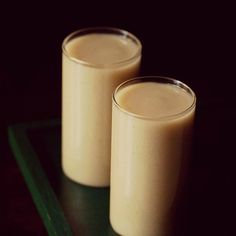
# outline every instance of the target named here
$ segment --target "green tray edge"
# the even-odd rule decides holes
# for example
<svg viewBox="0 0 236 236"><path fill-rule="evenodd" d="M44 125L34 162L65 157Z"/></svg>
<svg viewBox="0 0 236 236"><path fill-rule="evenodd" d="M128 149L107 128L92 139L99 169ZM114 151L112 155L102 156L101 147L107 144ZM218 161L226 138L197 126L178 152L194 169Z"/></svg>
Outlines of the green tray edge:
<svg viewBox="0 0 236 236"><path fill-rule="evenodd" d="M31 145L28 139L26 134L26 130L32 128L38 128L50 126L50 127L59 125L61 120L54 120L50 121L36 122L28 124L20 124L12 125L8 127L8 137L10 146L23 176L30 192L34 202L46 228L49 235L56 236L73 236L70 226L65 218L65 217L56 196L51 187L36 154Z"/></svg>

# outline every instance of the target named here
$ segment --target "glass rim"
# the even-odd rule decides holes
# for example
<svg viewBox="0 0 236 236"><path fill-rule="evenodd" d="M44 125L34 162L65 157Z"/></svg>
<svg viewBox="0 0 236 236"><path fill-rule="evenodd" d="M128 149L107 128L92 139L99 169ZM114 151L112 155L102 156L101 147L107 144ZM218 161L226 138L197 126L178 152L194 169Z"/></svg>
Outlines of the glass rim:
<svg viewBox="0 0 236 236"><path fill-rule="evenodd" d="M182 117L187 114L191 112L196 106L196 96L194 92L189 86L182 82L176 79L164 76L139 76L125 81L118 86L113 93L112 98L113 104L121 111L125 113L130 116L145 120L162 121L173 120ZM165 84L170 84L178 87L185 90L185 91L193 97L193 100L191 104L187 108L182 111L175 114L168 115L159 117L148 116L144 115L140 115L130 111L120 105L116 98L118 91L127 86L138 83L144 83L147 82L153 82Z"/></svg>
<svg viewBox="0 0 236 236"><path fill-rule="evenodd" d="M141 56L142 46L142 45L140 41L135 35L123 29L112 27L107 27L103 26L105 27L91 27L79 29L71 33L63 40L62 45L62 53L70 60L78 64L80 64L91 67L99 68L116 67L121 66L133 61L137 58ZM66 46L72 39L85 35L91 34L93 33L106 33L116 35L123 36L132 40L137 46L137 51L131 57L124 60L121 60L117 62L113 63L106 64L92 63L86 61L75 57L71 56L66 48Z"/></svg>

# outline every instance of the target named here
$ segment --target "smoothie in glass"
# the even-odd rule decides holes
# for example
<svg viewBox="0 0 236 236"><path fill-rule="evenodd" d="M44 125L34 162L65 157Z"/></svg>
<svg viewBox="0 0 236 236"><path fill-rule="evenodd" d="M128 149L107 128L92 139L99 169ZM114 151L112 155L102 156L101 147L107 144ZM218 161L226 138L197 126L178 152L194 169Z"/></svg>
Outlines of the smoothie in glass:
<svg viewBox="0 0 236 236"><path fill-rule="evenodd" d="M63 43L63 69L62 102L62 165L65 175L76 182L87 185L100 187L109 186L110 180L111 132L111 122L112 94L117 86L122 82L137 75L139 71L141 56L141 45L138 39L133 35L126 31L112 28L91 28L77 31L68 36Z"/></svg>

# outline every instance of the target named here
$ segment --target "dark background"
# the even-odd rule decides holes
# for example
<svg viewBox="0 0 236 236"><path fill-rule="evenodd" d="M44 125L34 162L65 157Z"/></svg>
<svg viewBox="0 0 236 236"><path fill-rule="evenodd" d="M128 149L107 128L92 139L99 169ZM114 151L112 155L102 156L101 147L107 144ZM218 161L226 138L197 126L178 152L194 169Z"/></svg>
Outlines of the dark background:
<svg viewBox="0 0 236 236"><path fill-rule="evenodd" d="M39 3L34 1L27 3L19 1L0 4L1 49L0 66L0 176L1 180L0 207L0 235L47 235L45 230L8 145L7 136L7 128L9 124L56 118L60 117L61 109L61 44L65 36L77 29L92 26L111 26L126 29L139 37L143 45L143 61L141 71L142 75L163 75L177 78L191 86L197 95L197 112L191 168L192 178L190 182L189 193L192 197L190 210L192 219L189 227L195 228L199 235L234 235L235 201L234 195L235 181L235 142L236 122L235 65L234 43L233 34L235 30L233 15L233 8L225 3L194 3L189 0L189 4L172 3L168 1L164 3L136 2L111 1L107 4L100 2L57 2Z"/></svg>

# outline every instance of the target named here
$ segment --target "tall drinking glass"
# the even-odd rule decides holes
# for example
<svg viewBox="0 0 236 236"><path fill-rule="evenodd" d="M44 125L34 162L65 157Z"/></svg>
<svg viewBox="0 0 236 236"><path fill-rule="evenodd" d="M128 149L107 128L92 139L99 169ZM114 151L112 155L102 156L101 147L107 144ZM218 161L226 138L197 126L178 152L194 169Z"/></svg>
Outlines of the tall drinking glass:
<svg viewBox="0 0 236 236"><path fill-rule="evenodd" d="M192 129L194 118L196 100L194 92L185 84L177 80L163 77L151 76L153 77L142 77L130 80L123 83L115 90L113 97L112 132L111 182L110 203L110 221L115 231L122 235L149 236L160 236L167 235L170 228L170 217L183 181L191 140Z"/></svg>
<svg viewBox="0 0 236 236"><path fill-rule="evenodd" d="M125 30L104 27L106 28L91 28L79 30L69 35L64 41L62 47L63 52L62 105L62 164L63 170L66 176L75 181L85 185L102 187L103 186L108 186L110 182L111 122L112 94L118 84L138 74L141 57L141 42L133 35Z"/></svg>

